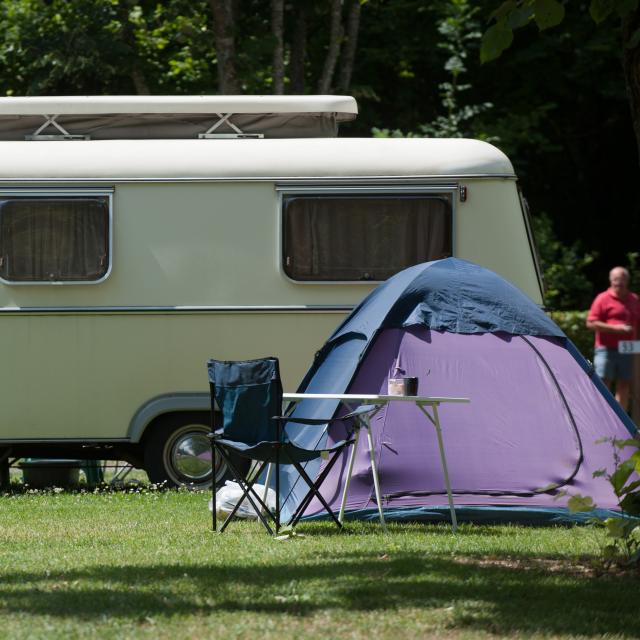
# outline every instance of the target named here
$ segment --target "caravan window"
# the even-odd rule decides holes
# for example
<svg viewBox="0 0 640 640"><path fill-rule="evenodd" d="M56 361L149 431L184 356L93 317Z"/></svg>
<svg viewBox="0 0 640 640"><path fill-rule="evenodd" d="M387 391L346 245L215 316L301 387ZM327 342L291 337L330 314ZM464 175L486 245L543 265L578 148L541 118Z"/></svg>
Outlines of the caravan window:
<svg viewBox="0 0 640 640"><path fill-rule="evenodd" d="M437 194L343 195L292 195L283 195L283 265L285 273L296 281L357 281L368 280L381 281L411 265L452 255L452 209L450 196Z"/></svg>
<svg viewBox="0 0 640 640"><path fill-rule="evenodd" d="M0 278L10 283L94 282L102 279L108 274L110 247L110 195L3 195L0 191Z"/></svg>

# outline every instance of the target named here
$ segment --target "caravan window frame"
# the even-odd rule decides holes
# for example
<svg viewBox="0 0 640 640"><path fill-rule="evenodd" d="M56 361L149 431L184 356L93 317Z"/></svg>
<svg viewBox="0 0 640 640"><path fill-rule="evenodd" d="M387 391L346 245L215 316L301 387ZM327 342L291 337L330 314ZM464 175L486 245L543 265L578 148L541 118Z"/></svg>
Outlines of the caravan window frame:
<svg viewBox="0 0 640 640"><path fill-rule="evenodd" d="M56 286L77 285L95 285L104 282L111 274L113 262L113 188L0 188L0 197L29 198L49 198L53 199L64 198L80 198L101 197L107 199L107 210L108 214L107 229L107 237L106 270L99 278L83 280L36 280L30 281L8 280L0 276L0 284L12 286L35 286L52 285Z"/></svg>
<svg viewBox="0 0 640 640"><path fill-rule="evenodd" d="M384 280L371 279L349 280L303 280L295 279L285 271L285 241L284 206L285 198L299 196L319 197L326 196L343 196L358 195L363 197L414 196L441 196L449 198L451 222L451 256L455 255L456 234L455 223L459 189L459 183L415 184L380 184L374 184L319 185L307 184L292 184L284 183L276 184L278 214L278 267L281 274L285 279L297 285L365 285L378 284Z"/></svg>

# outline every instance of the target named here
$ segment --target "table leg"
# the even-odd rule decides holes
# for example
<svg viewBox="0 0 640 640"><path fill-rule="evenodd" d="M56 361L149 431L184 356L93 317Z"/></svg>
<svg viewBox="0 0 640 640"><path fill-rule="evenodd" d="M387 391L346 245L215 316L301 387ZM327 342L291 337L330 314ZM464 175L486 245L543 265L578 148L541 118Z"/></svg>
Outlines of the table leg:
<svg viewBox="0 0 640 640"><path fill-rule="evenodd" d="M386 523L384 517L377 468L375 460L375 453L373 440L369 418L368 416L363 418L363 420L367 433L373 477L375 494L379 513L380 522L383 529L386 533Z"/></svg>
<svg viewBox="0 0 640 640"><path fill-rule="evenodd" d="M358 426L356 429L355 439L350 452L347 473L341 503L338 519L341 524L343 523L345 507L349 488L352 476L355 457L360 435L360 429Z"/></svg>
<svg viewBox="0 0 640 640"><path fill-rule="evenodd" d="M445 484L447 491L449 506L450 510L453 534L457 532L457 521L448 471L444 449L441 430L437 405L433 404L433 423L435 427L437 436Z"/></svg>

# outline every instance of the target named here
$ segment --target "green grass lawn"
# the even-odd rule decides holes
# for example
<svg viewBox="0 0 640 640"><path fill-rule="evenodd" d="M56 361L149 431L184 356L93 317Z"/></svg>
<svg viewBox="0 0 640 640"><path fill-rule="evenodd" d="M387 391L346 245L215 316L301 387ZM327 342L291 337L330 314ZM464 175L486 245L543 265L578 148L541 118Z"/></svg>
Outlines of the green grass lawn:
<svg viewBox="0 0 640 640"><path fill-rule="evenodd" d="M463 525L455 536L446 525L393 524L385 536L376 524L350 523L342 535L325 523L302 524L298 530L306 536L279 542L267 536L257 522L234 523L223 535L212 534L205 493L144 492L138 493L67 494L26 494L0 497L0 633L2 638L246 638L419 638L431 635L449 638L541 637L562 638L592 637L633 638L640 637L640 580L637 575L600 575L591 568L602 540L600 531L590 528L537 528Z"/></svg>

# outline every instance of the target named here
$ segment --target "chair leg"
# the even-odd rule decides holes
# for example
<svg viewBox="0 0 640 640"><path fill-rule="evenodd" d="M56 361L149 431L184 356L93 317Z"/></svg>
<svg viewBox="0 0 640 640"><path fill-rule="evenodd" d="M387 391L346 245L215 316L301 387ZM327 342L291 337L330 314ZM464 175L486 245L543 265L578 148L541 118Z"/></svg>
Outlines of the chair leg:
<svg viewBox="0 0 640 640"><path fill-rule="evenodd" d="M276 504L275 509L275 524L276 536L278 535L280 527L280 453L279 449L276 449L275 472L276 472L275 493Z"/></svg>
<svg viewBox="0 0 640 640"><path fill-rule="evenodd" d="M267 520L261 511L264 510L269 516L275 520L275 516L254 490L253 486L268 463L263 462L258 472L251 482L246 482L233 464L226 452L220 447L218 450L230 469L237 481L243 493L234 508L224 521L220 529L219 533L223 533L226 528L235 515L241 504L246 497L249 501L263 525L272 536L274 532L269 525Z"/></svg>
<svg viewBox="0 0 640 640"><path fill-rule="evenodd" d="M217 491L216 474L215 472L216 468L215 464L216 448L212 441L211 449L212 471L212 528L213 532L217 532L217 508L216 497Z"/></svg>
<svg viewBox="0 0 640 640"><path fill-rule="evenodd" d="M335 515L328 504L302 466L299 462L293 462L294 466L311 490L322 504L326 511L331 517L340 530L342 528L342 524Z"/></svg>
<svg viewBox="0 0 640 640"><path fill-rule="evenodd" d="M304 514L314 495L313 491L310 488L307 494L299 504L290 521L292 527L296 525ZM320 487L339 458L343 450L341 450L334 454L325 467L323 471L314 484L316 487Z"/></svg>
<svg viewBox="0 0 640 640"><path fill-rule="evenodd" d="M230 514L228 515L220 529L220 533L223 532L234 517L244 499L248 499L258 517L271 536L273 532L267 520L263 514L263 508L268 516L275 520L274 514L269 509L267 505L262 501L253 488L253 487L264 468L267 463L262 463L258 472L251 482L247 482L241 479L233 467L234 474L238 480L238 483L243 493ZM255 503L253 497L259 502L260 507Z"/></svg>

